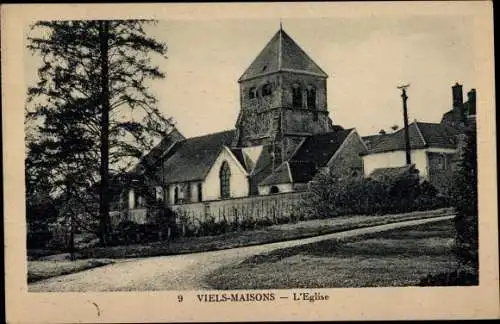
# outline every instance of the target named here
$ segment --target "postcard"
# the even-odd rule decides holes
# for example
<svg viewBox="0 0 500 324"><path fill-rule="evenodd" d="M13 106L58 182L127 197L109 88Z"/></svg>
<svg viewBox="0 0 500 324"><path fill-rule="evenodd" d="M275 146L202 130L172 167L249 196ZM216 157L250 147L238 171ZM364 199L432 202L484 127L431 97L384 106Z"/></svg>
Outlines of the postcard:
<svg viewBox="0 0 500 324"><path fill-rule="evenodd" d="M492 3L485 1L412 2L364 2L85 4L2 5L2 76L6 306L8 323L281 321L499 318L499 298L496 142Z"/></svg>

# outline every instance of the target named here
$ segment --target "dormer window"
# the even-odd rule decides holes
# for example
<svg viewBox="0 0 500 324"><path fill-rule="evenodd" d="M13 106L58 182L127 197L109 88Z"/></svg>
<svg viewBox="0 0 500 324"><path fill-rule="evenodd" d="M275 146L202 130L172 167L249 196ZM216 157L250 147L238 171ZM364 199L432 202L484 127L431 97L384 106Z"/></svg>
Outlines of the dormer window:
<svg viewBox="0 0 500 324"><path fill-rule="evenodd" d="M262 96L268 96L272 94L272 88L270 83L267 83L263 85L262 90Z"/></svg>
<svg viewBox="0 0 500 324"><path fill-rule="evenodd" d="M308 86L306 93L307 100L307 108L315 110L316 108L316 89L312 86Z"/></svg>
<svg viewBox="0 0 500 324"><path fill-rule="evenodd" d="M295 107L302 107L302 91L299 84L294 84L292 87L292 106Z"/></svg>
<svg viewBox="0 0 500 324"><path fill-rule="evenodd" d="M257 88L253 87L249 89L249 94L248 92L249 98L250 99L255 99L257 96Z"/></svg>

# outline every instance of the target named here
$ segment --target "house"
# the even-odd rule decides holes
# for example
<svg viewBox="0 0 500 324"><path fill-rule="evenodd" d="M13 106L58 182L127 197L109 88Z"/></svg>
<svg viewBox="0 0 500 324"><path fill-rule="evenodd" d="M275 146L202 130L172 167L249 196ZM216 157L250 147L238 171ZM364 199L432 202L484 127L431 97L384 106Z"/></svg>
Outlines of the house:
<svg viewBox="0 0 500 324"><path fill-rule="evenodd" d="M234 129L191 138L186 138L175 129L156 147L144 157L132 173L134 179L128 188L128 210L136 210L157 203L173 206L228 200L304 191L312 178L321 168L332 168L342 172L363 174L363 161L360 155L367 153L367 147L355 129L346 129L333 123L329 116L326 94L327 75L281 27L238 79L240 91L240 110Z"/></svg>
<svg viewBox="0 0 500 324"><path fill-rule="evenodd" d="M475 125L475 92L473 88L469 93L469 99L466 103L462 103L462 86L457 83L452 87L453 109L444 114L440 123L432 123L415 121L408 126L411 154L411 161L423 179L429 181L435 188L444 193L450 188L451 182L459 160L464 137L465 130L468 125ZM363 160L365 175L371 177L375 171L385 168L398 168L406 165L404 129L400 129L392 133L367 136L363 138L368 148L368 153L363 156Z"/></svg>

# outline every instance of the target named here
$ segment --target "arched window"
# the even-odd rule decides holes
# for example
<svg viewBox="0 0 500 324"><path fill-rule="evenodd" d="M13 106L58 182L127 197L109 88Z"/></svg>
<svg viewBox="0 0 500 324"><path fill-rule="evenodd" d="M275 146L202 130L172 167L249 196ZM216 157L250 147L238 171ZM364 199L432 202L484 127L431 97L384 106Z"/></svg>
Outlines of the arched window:
<svg viewBox="0 0 500 324"><path fill-rule="evenodd" d="M270 83L267 83L263 85L262 90L262 96L268 96L272 94L272 88Z"/></svg>
<svg viewBox="0 0 500 324"><path fill-rule="evenodd" d="M294 84L292 87L292 106L295 107L302 107L302 91L299 84Z"/></svg>
<svg viewBox="0 0 500 324"><path fill-rule="evenodd" d="M220 188L221 198L229 198L230 196L230 174L231 176L229 165L226 160L224 161L220 169L219 178L220 176Z"/></svg>
<svg viewBox="0 0 500 324"><path fill-rule="evenodd" d="M270 193L273 194L279 193L279 190L277 186L272 186L270 189Z"/></svg>
<svg viewBox="0 0 500 324"><path fill-rule="evenodd" d="M316 109L316 90L314 87L310 86L307 89L307 108L312 109Z"/></svg>
<svg viewBox="0 0 500 324"><path fill-rule="evenodd" d="M179 202L179 189L177 185L174 190L174 204L178 204Z"/></svg>
<svg viewBox="0 0 500 324"><path fill-rule="evenodd" d="M257 89L254 87L253 87L249 89L249 98L251 99L255 99L257 96Z"/></svg>

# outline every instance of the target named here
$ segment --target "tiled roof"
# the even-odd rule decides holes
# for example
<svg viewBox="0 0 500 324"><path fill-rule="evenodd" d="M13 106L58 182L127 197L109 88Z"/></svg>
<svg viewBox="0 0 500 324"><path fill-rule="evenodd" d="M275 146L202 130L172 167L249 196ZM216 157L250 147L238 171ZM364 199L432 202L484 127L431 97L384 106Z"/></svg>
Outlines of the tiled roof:
<svg viewBox="0 0 500 324"><path fill-rule="evenodd" d="M305 162L290 161L289 164L291 176L294 183L306 183L310 181L318 171L318 166L314 163L309 162Z"/></svg>
<svg viewBox="0 0 500 324"><path fill-rule="evenodd" d="M306 163L312 163L322 168L327 163L353 130L352 128L350 129L344 129L326 133L313 135L307 138L295 153L291 159L291 161Z"/></svg>
<svg viewBox="0 0 500 324"><path fill-rule="evenodd" d="M268 185L279 184L292 183L293 179L289 176L291 175L290 170L289 163L285 161L269 176L259 183L259 185Z"/></svg>
<svg viewBox="0 0 500 324"><path fill-rule="evenodd" d="M166 159L163 165L164 179L166 183L172 183L201 180L204 179L209 170L222 149L224 145L229 147L234 135L234 130L230 130L197 137L189 138L176 144L173 149L173 152L168 159Z"/></svg>
<svg viewBox="0 0 500 324"><path fill-rule="evenodd" d="M319 169L326 166L328 162L344 142L353 129L339 129L336 131L314 135L306 138L291 158L287 161L283 163L271 174L263 181L258 185L267 185L287 183L307 183L312 179Z"/></svg>
<svg viewBox="0 0 500 324"><path fill-rule="evenodd" d="M456 135L458 135L458 131L454 128L448 125L442 124L419 122L417 122L418 127L424 139L428 146L433 147L452 148L456 148Z"/></svg>
<svg viewBox="0 0 500 324"><path fill-rule="evenodd" d="M369 150L386 137L392 135L390 134L375 134L377 135L373 135L363 136L362 139L365 144Z"/></svg>
<svg viewBox="0 0 500 324"><path fill-rule="evenodd" d="M136 165L132 171L132 174L136 174L136 175L144 173L146 167L151 167L155 168L160 157L166 153L173 148L174 144L180 141L185 140L185 137L175 128L166 136L152 149L145 155L141 158L140 162Z"/></svg>
<svg viewBox="0 0 500 324"><path fill-rule="evenodd" d="M410 149L415 149L428 147L451 148L456 148L455 137L459 132L454 128L444 124L417 122L413 122L409 126ZM384 135L369 145L369 153L377 153L400 150L405 150L404 128L390 134Z"/></svg>
<svg viewBox="0 0 500 324"><path fill-rule="evenodd" d="M285 71L289 70L309 73L327 78L327 75L299 46L286 32L280 29L271 39L250 65L240 78L239 81L246 80L261 75L281 71Z"/></svg>

